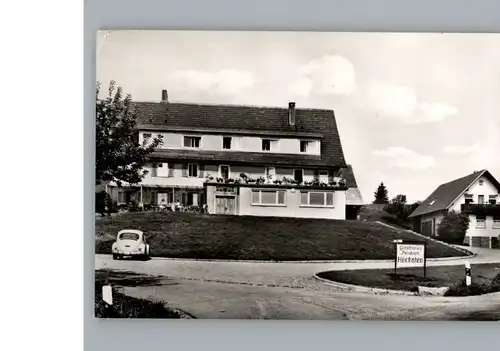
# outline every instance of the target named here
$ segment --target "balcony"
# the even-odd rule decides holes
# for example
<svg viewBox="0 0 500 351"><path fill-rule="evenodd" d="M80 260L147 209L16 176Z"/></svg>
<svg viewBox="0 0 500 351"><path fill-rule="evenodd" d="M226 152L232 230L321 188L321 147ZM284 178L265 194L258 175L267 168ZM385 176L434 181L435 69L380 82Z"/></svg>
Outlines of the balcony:
<svg viewBox="0 0 500 351"><path fill-rule="evenodd" d="M462 204L461 207L461 212L463 213L479 215L488 216L500 216L500 204Z"/></svg>

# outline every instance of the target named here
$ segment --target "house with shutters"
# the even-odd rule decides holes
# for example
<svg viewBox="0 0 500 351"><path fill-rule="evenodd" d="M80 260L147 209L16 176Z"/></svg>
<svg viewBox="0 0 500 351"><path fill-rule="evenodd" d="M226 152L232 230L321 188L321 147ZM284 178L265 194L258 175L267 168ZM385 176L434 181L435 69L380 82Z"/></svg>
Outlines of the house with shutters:
<svg viewBox="0 0 500 351"><path fill-rule="evenodd" d="M440 185L413 211L409 217L412 221L414 230L425 235L439 237L439 224L447 212L451 210L467 214L470 219L469 227L465 236L464 243L477 247L494 248L498 247L498 240L500 236L500 184L488 170L481 170Z"/></svg>
<svg viewBox="0 0 500 351"><path fill-rule="evenodd" d="M156 205L163 201L169 203L178 201L184 206L196 206L205 205L209 213L220 214L346 219L346 193L348 189L343 173L347 167L333 110L305 108L296 108L294 102L290 102L287 107L270 107L169 102L167 92L163 89L161 102L133 102L138 115L139 143L146 141L158 134L162 135L163 143L151 156L146 166L147 174L140 184L116 186L108 183L108 190L113 200L120 204L135 201L140 204Z"/></svg>

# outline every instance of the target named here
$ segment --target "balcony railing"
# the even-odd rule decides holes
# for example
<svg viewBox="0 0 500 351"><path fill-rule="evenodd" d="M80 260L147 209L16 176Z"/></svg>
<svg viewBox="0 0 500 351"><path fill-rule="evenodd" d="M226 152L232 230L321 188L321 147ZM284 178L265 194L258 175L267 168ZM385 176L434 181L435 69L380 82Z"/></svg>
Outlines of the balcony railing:
<svg viewBox="0 0 500 351"><path fill-rule="evenodd" d="M479 215L492 216L500 216L500 204L462 204L461 207L461 212L463 213Z"/></svg>
<svg viewBox="0 0 500 351"><path fill-rule="evenodd" d="M317 179L310 181L304 181L300 182L290 178L284 177L281 179L274 179L261 177L254 179L251 178L242 173L240 177L224 179L225 178L217 178L212 176L208 176L204 179L206 184L230 185L251 186L277 187L290 188L299 188L326 189L347 190L346 179L336 177L328 182L322 182Z"/></svg>

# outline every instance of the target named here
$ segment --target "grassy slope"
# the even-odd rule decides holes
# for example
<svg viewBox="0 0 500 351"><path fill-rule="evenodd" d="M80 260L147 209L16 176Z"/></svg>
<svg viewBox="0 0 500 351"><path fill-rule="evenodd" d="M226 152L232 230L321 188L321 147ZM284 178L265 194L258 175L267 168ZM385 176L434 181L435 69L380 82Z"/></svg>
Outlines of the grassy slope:
<svg viewBox="0 0 500 351"><path fill-rule="evenodd" d="M394 278L392 269L363 270L341 271L333 271L318 273L320 277L335 281L349 284L388 289L399 290L416 291L418 286L443 287L448 287L464 279L465 275L464 266L461 265L457 266L447 266L427 267L427 271L426 278L423 277L423 268L401 268L397 270L398 276ZM500 272L500 264L478 264L471 267L472 281L481 284L490 284L492 279Z"/></svg>
<svg viewBox="0 0 500 351"><path fill-rule="evenodd" d="M110 253L112 243L118 231L125 228L145 230L153 256L184 258L216 259L267 260L325 260L348 259L388 259L393 257L392 239L423 240L410 233L396 231L378 224L355 221L285 218L279 217L222 216L182 213L129 213L96 220L96 253ZM436 257L459 256L464 254L441 244L428 241L428 257Z"/></svg>

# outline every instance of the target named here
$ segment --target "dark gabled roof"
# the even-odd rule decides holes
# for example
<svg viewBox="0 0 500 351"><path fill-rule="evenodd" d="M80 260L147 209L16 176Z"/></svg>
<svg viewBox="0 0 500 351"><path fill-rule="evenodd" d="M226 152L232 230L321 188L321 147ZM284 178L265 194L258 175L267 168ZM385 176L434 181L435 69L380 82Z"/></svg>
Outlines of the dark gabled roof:
<svg viewBox="0 0 500 351"><path fill-rule="evenodd" d="M434 212L448 209L457 198L462 194L480 177L485 176L500 190L500 183L486 170L480 170L482 171L477 171L464 177L442 184L425 200L415 209L409 217L415 217Z"/></svg>
<svg viewBox="0 0 500 351"><path fill-rule="evenodd" d="M347 167L343 169L343 175L346 180L346 185L350 188L357 188L357 184L353 170L352 165L347 165Z"/></svg>
<svg viewBox="0 0 500 351"><path fill-rule="evenodd" d="M347 165L347 168L343 168L343 175L345 178L348 189L346 193L346 205L362 205L364 204L362 196L357 184L353 170L352 165Z"/></svg>
<svg viewBox="0 0 500 351"><path fill-rule="evenodd" d="M291 163L299 165L312 165L330 167L345 167L346 165L335 117L333 110L296 108L296 121L294 126L290 126L288 120L288 108L262 107L257 106L201 104L164 102L133 102L138 115L138 127L153 130L182 130L230 131L242 133L249 131L254 134L271 135L286 137L300 137L321 138L321 156L297 155L283 155L269 154L257 155L245 152L239 153L243 157L251 162L252 158L264 158L269 163L274 159L278 159L285 164L285 158L292 159ZM225 158L233 158L237 153L230 153L211 153L203 157ZM167 156L165 149L155 154ZM178 154L182 154L183 150L175 150Z"/></svg>

